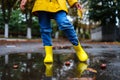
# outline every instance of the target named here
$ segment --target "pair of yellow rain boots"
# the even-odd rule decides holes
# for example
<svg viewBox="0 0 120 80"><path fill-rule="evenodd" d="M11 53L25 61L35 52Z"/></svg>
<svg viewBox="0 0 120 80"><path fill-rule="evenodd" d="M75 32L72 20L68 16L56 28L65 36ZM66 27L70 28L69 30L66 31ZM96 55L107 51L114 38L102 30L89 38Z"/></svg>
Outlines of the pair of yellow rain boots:
<svg viewBox="0 0 120 80"><path fill-rule="evenodd" d="M83 49L80 44L80 42L77 46L73 46L76 52L76 54L79 60L83 62L88 60L88 55L87 54ZM46 54L45 57L44 62L52 63L53 61L53 53L52 46L45 46L45 50Z"/></svg>

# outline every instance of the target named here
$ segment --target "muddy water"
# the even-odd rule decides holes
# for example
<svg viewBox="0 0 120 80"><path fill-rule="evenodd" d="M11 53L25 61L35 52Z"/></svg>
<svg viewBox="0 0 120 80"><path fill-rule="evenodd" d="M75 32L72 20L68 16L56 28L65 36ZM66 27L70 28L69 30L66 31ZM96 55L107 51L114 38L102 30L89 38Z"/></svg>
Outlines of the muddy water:
<svg viewBox="0 0 120 80"><path fill-rule="evenodd" d="M90 57L88 61L86 62L79 62L75 54L54 54L54 63L52 64L48 63L50 64L43 63L44 55L43 55L39 53L19 53L4 55L0 56L0 80L120 80L120 54L118 53L114 54L114 52L110 52L112 53L101 53L101 55L89 55Z"/></svg>

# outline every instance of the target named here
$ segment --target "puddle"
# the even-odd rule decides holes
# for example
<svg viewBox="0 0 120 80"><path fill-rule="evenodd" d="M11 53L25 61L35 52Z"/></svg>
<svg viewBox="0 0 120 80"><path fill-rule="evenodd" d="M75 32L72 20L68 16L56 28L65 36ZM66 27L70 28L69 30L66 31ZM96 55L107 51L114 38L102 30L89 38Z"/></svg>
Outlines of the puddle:
<svg viewBox="0 0 120 80"><path fill-rule="evenodd" d="M44 56L42 54L38 53L17 53L13 54L10 54L2 56L0 56L0 80L120 80L120 67L119 63L120 64L119 60L120 60L120 55L116 55L119 56L117 59L116 57L116 56L112 54L110 56L106 54L102 56L94 56L90 55L90 57L89 61L85 63L81 62L78 61L75 55L76 54L54 54L54 63L52 64L47 64L43 63ZM117 60L115 61L116 58Z"/></svg>

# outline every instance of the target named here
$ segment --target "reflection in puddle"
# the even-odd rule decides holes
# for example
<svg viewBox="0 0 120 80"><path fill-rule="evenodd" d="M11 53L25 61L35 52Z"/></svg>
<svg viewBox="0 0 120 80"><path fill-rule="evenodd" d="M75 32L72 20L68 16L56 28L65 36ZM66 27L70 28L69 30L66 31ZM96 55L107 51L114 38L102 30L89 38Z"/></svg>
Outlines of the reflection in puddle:
<svg viewBox="0 0 120 80"><path fill-rule="evenodd" d="M90 60L89 63L83 63L78 61L74 55L75 54L54 54L54 63L52 64L43 63L43 59L44 59L43 55L39 53L19 53L14 54L9 54L2 56L0 56L0 76L1 80L116 80L120 79L119 74L120 76L120 72L118 73L119 68L118 64L117 67L110 64L113 64L106 60L108 60L112 59L116 57L114 55L113 58L110 57L110 59L108 58L109 56L90 56ZM101 65L104 61L106 66L106 68L105 69L101 69ZM111 73L115 75L113 75L111 77Z"/></svg>

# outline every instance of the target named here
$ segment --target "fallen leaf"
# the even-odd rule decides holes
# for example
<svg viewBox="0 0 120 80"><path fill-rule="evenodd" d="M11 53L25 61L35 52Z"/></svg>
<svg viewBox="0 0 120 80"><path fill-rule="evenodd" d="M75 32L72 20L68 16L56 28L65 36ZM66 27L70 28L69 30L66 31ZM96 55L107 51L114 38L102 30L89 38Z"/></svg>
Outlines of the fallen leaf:
<svg viewBox="0 0 120 80"><path fill-rule="evenodd" d="M87 68L86 70L90 71L91 72L97 73L97 70L96 70L92 68Z"/></svg>

